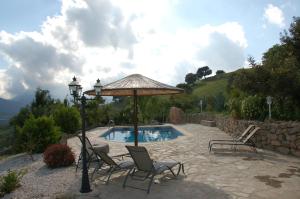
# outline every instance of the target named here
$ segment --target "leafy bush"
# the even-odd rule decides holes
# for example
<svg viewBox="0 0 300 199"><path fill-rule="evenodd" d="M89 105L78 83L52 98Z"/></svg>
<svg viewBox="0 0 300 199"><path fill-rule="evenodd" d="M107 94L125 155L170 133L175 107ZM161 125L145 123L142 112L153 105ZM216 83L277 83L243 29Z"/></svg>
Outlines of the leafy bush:
<svg viewBox="0 0 300 199"><path fill-rule="evenodd" d="M226 104L226 106L229 112L233 118L237 118L237 119L241 117L241 100L238 98L231 98Z"/></svg>
<svg viewBox="0 0 300 199"><path fill-rule="evenodd" d="M21 108L18 114L10 119L10 124L14 126L18 126L22 127L27 119L30 117L31 111L29 106L28 106Z"/></svg>
<svg viewBox="0 0 300 199"><path fill-rule="evenodd" d="M72 164L75 160L74 155L70 148L70 147L65 144L56 144L49 146L45 151L43 155L44 155L44 161L47 165L47 166L51 168L55 168L59 167L68 166Z"/></svg>
<svg viewBox="0 0 300 199"><path fill-rule="evenodd" d="M18 171L12 171L8 170L8 173L5 175L0 177L0 196L3 196L4 194L12 192L14 190L20 186L20 182L22 178L25 174L26 172L24 170Z"/></svg>
<svg viewBox="0 0 300 199"><path fill-rule="evenodd" d="M253 96L249 96L247 97L242 100L241 113L243 118L245 119L249 119L264 120L266 116L267 110L266 111L267 106L265 98L255 95Z"/></svg>
<svg viewBox="0 0 300 199"><path fill-rule="evenodd" d="M292 99L288 97L282 98L275 98L274 96L272 103L272 118L282 120L300 120L300 106Z"/></svg>
<svg viewBox="0 0 300 199"><path fill-rule="evenodd" d="M58 142L61 136L61 131L60 133L59 127L55 126L55 124L54 120L50 117L44 116L36 118L35 117L31 115L29 119L25 121L24 125L22 128L18 127L17 130L17 147L23 151L27 151L30 155L33 152L43 152L48 145L53 144Z"/></svg>
<svg viewBox="0 0 300 199"><path fill-rule="evenodd" d="M60 107L55 111L54 116L55 123L59 126L64 133L72 134L76 132L80 127L81 124L80 115L79 111L74 107L67 107L61 106L63 107Z"/></svg>

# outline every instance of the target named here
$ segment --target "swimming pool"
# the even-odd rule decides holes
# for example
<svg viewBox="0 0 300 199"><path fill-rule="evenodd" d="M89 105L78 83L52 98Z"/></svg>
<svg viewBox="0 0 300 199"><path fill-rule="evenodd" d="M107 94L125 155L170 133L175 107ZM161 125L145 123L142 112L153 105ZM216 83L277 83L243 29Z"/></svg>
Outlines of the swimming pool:
<svg viewBox="0 0 300 199"><path fill-rule="evenodd" d="M183 135L182 133L170 126L162 126L158 127L139 127L138 130L138 142L151 142L164 141L171 140ZM113 141L126 142L134 142L134 129L131 127L114 127L106 132L102 135L100 136L107 140Z"/></svg>

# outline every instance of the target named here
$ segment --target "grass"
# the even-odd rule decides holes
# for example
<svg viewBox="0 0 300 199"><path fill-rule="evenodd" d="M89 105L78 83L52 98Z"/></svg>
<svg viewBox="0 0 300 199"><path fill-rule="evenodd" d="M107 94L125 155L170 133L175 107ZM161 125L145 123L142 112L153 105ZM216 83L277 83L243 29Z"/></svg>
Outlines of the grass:
<svg viewBox="0 0 300 199"><path fill-rule="evenodd" d="M223 94L225 97L225 99L228 95L226 91L226 88L228 84L228 79L224 77L224 78L217 79L213 80L204 80L199 83L193 91L193 95L201 97L204 96L215 96L220 93L224 93Z"/></svg>

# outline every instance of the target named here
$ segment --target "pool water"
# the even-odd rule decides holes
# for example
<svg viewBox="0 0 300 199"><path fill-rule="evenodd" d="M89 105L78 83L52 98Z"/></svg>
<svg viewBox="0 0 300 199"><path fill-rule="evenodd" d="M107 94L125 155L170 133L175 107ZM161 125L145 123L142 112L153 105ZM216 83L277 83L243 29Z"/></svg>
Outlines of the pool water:
<svg viewBox="0 0 300 199"><path fill-rule="evenodd" d="M182 133L170 126L164 126L160 127L139 127L138 130L138 142L151 142L164 141L171 140L183 135ZM103 134L103 135L100 136L103 137L107 140L113 141L128 142L134 142L134 129L130 127L114 127Z"/></svg>

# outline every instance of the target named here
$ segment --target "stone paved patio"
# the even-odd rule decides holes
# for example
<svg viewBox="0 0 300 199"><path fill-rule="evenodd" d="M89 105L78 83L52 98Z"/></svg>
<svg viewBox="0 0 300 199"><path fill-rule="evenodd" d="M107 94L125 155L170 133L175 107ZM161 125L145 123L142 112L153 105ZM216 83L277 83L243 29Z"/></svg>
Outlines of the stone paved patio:
<svg viewBox="0 0 300 199"><path fill-rule="evenodd" d="M155 160L174 159L185 162L185 166L186 176L181 175L177 180L164 178L157 181L159 182L153 185L149 196L143 191L129 188L123 189L122 186L124 175L118 174L114 175L109 185L105 185L101 182L96 180L92 183L93 192L86 194L78 194L80 183L75 184L68 192L77 198L173 198L215 198L222 199L233 198L242 199L246 198L255 199L283 199L300 199L300 159L291 156L287 156L264 150L254 153L246 147L242 148L237 152L233 152L229 150L223 149L210 154L207 148L209 139L224 138L230 137L216 127L207 127L196 124L187 124L185 125L175 125L177 129L182 131L185 135L172 141L140 144L146 146L151 155ZM111 154L118 154L127 152L123 143L113 142L109 142ZM89 131L88 135L93 142L104 141L98 136L108 130L104 128L100 128ZM73 138L67 141L78 155L80 144L77 138Z"/></svg>

